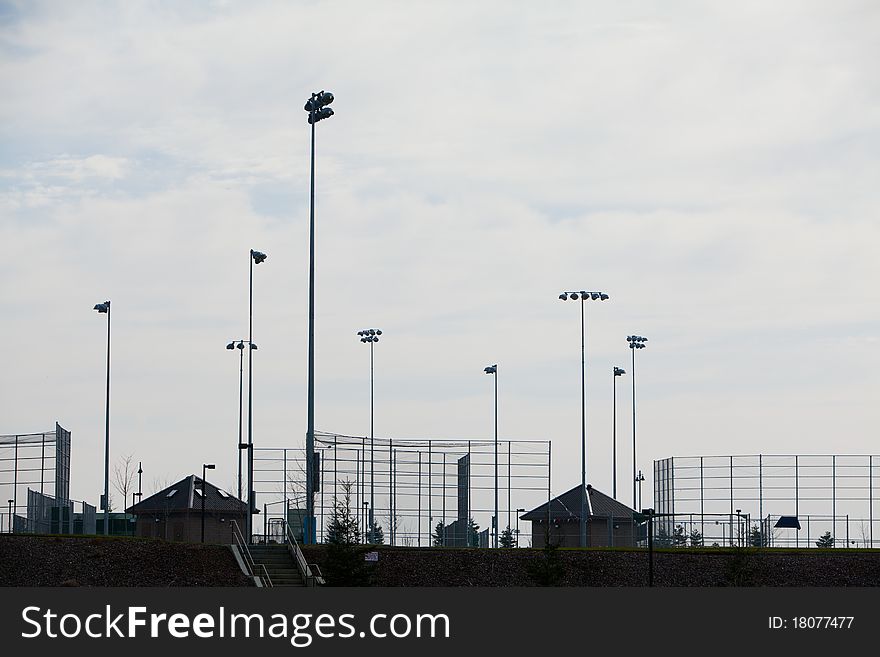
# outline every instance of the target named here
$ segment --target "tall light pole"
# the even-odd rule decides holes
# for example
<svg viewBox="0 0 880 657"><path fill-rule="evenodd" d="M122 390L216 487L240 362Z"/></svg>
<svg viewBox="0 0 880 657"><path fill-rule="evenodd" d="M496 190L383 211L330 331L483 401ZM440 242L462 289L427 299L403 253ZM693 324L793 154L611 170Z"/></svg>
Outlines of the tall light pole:
<svg viewBox="0 0 880 657"><path fill-rule="evenodd" d="M205 543L205 509L206 505L205 503L207 491L205 478L206 476L206 470L211 469L211 470L215 469L215 464L203 464L203 470L201 490L201 543Z"/></svg>
<svg viewBox="0 0 880 657"><path fill-rule="evenodd" d="M374 362L373 345L379 341L379 336L383 335L381 329L370 328L362 330L357 333L362 343L369 344L370 348L370 493L368 526L366 537L369 543L373 543L374 511L375 507L374 492Z"/></svg>
<svg viewBox="0 0 880 657"><path fill-rule="evenodd" d="M632 413L633 419L632 423L633 431L633 457L632 461L633 485L633 508L642 508L637 503L636 491L637 479L636 473L637 469L636 430L636 383L635 360L635 354L636 350L645 348L645 342L647 342L647 338L637 335L632 335L626 337L629 347L632 352Z"/></svg>
<svg viewBox="0 0 880 657"><path fill-rule="evenodd" d="M233 350L237 348L240 352L239 410L238 433L238 445L237 449L238 455L238 499L242 501L242 451L248 449L248 443L243 443L242 439L243 425L243 363L244 347L247 343L252 350L257 350L257 345L251 343L247 340L234 340L226 345L226 350Z"/></svg>
<svg viewBox="0 0 880 657"><path fill-rule="evenodd" d="M581 373L582 395L582 423L582 455L582 477L580 523L580 547L587 547L587 517L588 513L587 496L586 431L585 355L585 332L584 301L589 300L606 301L610 296L603 292L593 291L576 291L574 292L564 292L559 295L560 300L581 300L581 335L582 369Z"/></svg>
<svg viewBox="0 0 880 657"><path fill-rule="evenodd" d="M252 405L252 353L254 349L250 348L248 352L248 380L249 384L248 395L248 442L247 446L248 454L248 497L247 501L248 511L246 520L247 536L247 543L252 542L253 517L255 510L255 493L253 479L253 460ZM249 257L249 333L248 344L253 345L252 337L253 319L253 269L255 264L260 264L266 260L267 254L251 249Z"/></svg>
<svg viewBox="0 0 880 657"><path fill-rule="evenodd" d="M104 534L109 536L109 417L110 395L110 347L111 343L110 324L110 310L111 302L108 300L104 302L96 304L94 308L99 314L103 313L107 314L107 353L106 392L105 415L105 456L103 505L104 517Z"/></svg>
<svg viewBox="0 0 880 657"><path fill-rule="evenodd" d="M308 530L304 535L304 543L314 543L316 538L314 523L314 396L314 300L315 296L314 273L315 237L314 205L315 171L315 125L318 121L328 118L334 114L333 110L327 106L334 101L333 93L322 91L313 93L303 108L309 113L308 122L311 126L310 200L309 285L308 371L308 394L306 448L306 519Z"/></svg>
<svg viewBox="0 0 880 657"><path fill-rule="evenodd" d="M494 549L498 547L498 464L498 379L497 372L499 367L495 364L484 368L484 373L488 375L493 375L494 379L494 465L494 488L493 545Z"/></svg>
<svg viewBox="0 0 880 657"><path fill-rule="evenodd" d="M626 374L625 370L619 367L615 366L613 368L613 459L613 463L612 467L613 471L613 493L612 497L616 500L617 470L617 462L616 421L616 378Z"/></svg>

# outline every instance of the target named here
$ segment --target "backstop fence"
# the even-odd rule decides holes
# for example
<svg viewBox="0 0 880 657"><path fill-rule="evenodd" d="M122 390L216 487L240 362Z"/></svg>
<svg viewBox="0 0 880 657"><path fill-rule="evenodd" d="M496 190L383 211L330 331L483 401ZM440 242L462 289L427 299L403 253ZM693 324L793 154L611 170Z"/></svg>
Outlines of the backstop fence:
<svg viewBox="0 0 880 657"><path fill-rule="evenodd" d="M437 544L487 546L492 545L494 528L496 450L494 440L410 439L356 437L316 431L315 509L317 541L324 542L333 513L334 499L342 500L348 488L352 512L357 519L361 538L368 534L372 499L372 514L386 544L424 546ZM517 510L526 510L548 501L550 489L550 442L539 440L498 440L497 447L498 542L506 535L516 543ZM263 515L263 529L267 532L273 516L285 518L295 527L301 528L305 513L305 464L303 448L254 448L254 485L258 509Z"/></svg>
<svg viewBox="0 0 880 657"><path fill-rule="evenodd" d="M672 457L654 461L654 509L658 515L655 525L655 538L676 545L689 544L688 535L708 546L716 543L720 546L748 545L786 547L875 547L875 533L880 541L880 520L873 511L879 493L877 477L880 472L880 457L871 455L728 455L713 456Z"/></svg>

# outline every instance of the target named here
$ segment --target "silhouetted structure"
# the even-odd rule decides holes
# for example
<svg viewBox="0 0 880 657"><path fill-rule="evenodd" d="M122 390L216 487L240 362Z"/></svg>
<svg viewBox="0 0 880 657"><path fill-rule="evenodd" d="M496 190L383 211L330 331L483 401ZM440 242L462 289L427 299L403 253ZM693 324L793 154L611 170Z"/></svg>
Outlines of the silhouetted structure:
<svg viewBox="0 0 880 657"><path fill-rule="evenodd" d="M190 475L125 510L137 516L136 535L143 537L151 537L184 542L199 542L201 538L202 495L205 494L205 543L231 543L231 521L235 520L242 528L247 506L243 501L215 486L195 475Z"/></svg>
<svg viewBox="0 0 880 657"><path fill-rule="evenodd" d="M549 538L550 543L564 547L578 547L580 543L580 512L582 500L581 486L577 485L569 491L550 500L548 513L548 502L519 517L521 520L532 521L532 547L543 547ZM639 531L642 526L634 523L633 518L634 510L587 484L588 497L587 540L587 547L628 546L635 546L639 537ZM549 515L549 535L547 533Z"/></svg>

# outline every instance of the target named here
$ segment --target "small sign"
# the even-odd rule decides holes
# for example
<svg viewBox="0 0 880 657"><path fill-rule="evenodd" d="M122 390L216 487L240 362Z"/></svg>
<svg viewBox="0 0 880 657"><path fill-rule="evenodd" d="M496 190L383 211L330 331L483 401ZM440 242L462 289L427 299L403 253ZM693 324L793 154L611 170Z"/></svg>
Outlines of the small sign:
<svg viewBox="0 0 880 657"><path fill-rule="evenodd" d="M375 551L365 553L365 562L377 562L379 559L379 552Z"/></svg>

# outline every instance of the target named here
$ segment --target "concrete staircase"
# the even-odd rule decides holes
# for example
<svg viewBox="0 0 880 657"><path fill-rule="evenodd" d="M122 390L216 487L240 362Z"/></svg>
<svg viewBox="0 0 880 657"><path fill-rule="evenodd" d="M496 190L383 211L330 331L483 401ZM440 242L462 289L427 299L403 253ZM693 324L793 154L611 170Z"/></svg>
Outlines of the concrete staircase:
<svg viewBox="0 0 880 657"><path fill-rule="evenodd" d="M262 564L266 568L273 587L305 586L302 576L286 545L282 544L267 544L265 545L252 545L249 549L255 564ZM258 569L257 575L261 574L262 570Z"/></svg>

